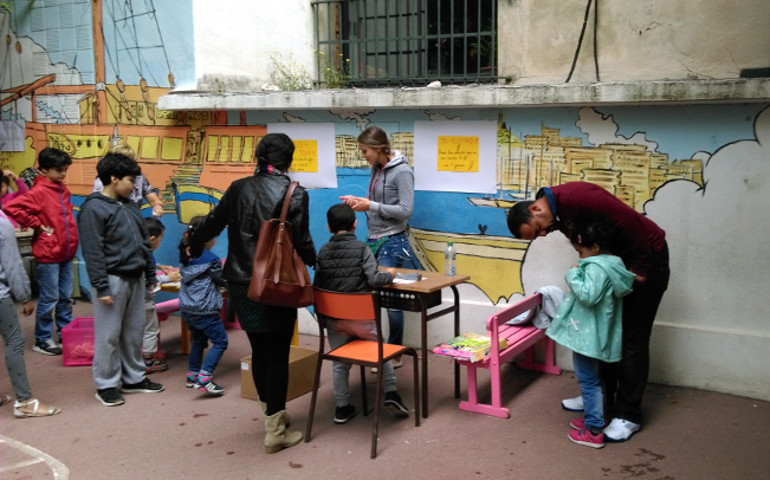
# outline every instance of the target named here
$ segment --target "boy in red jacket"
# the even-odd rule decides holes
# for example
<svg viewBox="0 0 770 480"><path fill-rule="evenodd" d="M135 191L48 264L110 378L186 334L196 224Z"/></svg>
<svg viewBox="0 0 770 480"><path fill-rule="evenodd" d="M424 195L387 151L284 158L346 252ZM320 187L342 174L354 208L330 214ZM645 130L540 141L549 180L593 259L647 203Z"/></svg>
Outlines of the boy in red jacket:
<svg viewBox="0 0 770 480"><path fill-rule="evenodd" d="M62 330L72 319L72 308L71 297L73 286L73 275L72 260L78 247L78 233L69 191L63 182L72 160L66 152L53 148L45 148L38 154L38 170L42 173L35 178L33 186L27 193L13 199L4 205L5 212L21 226L33 229L35 233L32 242L32 252L37 264L39 298L36 314L35 339L34 351L47 355L62 355L61 345L52 336L54 317L60 336Z"/></svg>

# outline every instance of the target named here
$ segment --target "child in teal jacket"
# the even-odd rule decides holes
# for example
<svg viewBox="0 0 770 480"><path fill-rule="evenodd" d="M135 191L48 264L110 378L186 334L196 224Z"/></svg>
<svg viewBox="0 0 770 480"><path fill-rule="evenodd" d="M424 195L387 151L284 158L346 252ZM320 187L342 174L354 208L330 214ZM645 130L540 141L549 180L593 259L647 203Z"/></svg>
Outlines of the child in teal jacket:
<svg viewBox="0 0 770 480"><path fill-rule="evenodd" d="M602 389L599 371L602 362L618 362L621 357L622 335L622 297L631 293L635 275L627 270L619 257L609 254L607 248L611 241L613 233L609 226L599 223L591 223L577 226L570 239L580 258L579 263L568 271L565 278L570 290L546 333L552 340L573 350L573 364L580 387L584 405L584 418L571 420L570 441L597 449L604 446L604 436L602 432L605 426Z"/></svg>

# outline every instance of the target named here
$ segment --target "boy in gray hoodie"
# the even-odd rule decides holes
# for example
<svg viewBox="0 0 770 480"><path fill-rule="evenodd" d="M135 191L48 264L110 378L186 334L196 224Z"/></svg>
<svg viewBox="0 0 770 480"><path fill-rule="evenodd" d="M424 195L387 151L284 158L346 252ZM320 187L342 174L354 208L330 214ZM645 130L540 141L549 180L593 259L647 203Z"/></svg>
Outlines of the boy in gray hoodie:
<svg viewBox="0 0 770 480"><path fill-rule="evenodd" d="M125 403L121 393L157 393L164 389L163 385L150 381L146 376L145 365L141 353L145 320L144 311L145 291L155 286L156 280L149 237L139 209L128 199L134 188L136 176L142 172L135 160L118 153L109 153L97 163L97 173L104 186L103 191L90 194L81 206L78 218L78 225L83 255L92 289L92 298L97 299L93 304L95 345L92 373L97 391L95 397L106 406L116 406Z"/></svg>

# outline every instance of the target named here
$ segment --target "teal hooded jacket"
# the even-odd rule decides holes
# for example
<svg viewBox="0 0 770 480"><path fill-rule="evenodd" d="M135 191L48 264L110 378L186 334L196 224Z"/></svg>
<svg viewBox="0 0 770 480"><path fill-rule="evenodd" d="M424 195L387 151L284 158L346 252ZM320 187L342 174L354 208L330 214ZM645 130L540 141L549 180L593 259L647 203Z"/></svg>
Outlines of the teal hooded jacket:
<svg viewBox="0 0 770 480"><path fill-rule="evenodd" d="M626 269L618 256L601 254L580 260L577 267L570 269L564 277L570 291L558 310L556 316L545 333L556 342L582 355L608 362L618 362L621 358L622 336L622 319L623 297L631 293L635 275Z"/></svg>

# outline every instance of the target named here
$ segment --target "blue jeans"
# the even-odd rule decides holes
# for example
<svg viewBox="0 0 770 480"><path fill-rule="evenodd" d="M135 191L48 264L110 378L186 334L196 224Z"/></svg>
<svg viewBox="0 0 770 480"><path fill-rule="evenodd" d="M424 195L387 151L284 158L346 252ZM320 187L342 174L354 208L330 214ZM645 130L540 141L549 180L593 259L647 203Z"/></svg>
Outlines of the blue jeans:
<svg viewBox="0 0 770 480"><path fill-rule="evenodd" d="M394 267L399 268L403 266L419 269L422 269L414 254L410 246L406 232L402 232L401 234L391 235L378 252L377 257L378 265L386 267ZM389 336L387 343L402 345L403 341L404 318L403 311L395 309L388 309L389 329Z"/></svg>
<svg viewBox="0 0 770 480"><path fill-rule="evenodd" d="M594 433L601 432L604 428L604 413L603 394L600 376L600 365L603 363L597 359L585 356L573 351L573 364L580 388L584 406L584 426Z"/></svg>
<svg viewBox="0 0 770 480"><path fill-rule="evenodd" d="M228 337L221 319L219 315L203 316L192 315L183 313L182 316L187 324L192 337L192 341L188 363L188 371L192 373L199 373L211 375L218 364L224 352L228 346ZM212 345L208 354L203 358L203 352L208 345L208 341L211 341Z"/></svg>
<svg viewBox="0 0 770 480"><path fill-rule="evenodd" d="M73 287L73 273L71 261L56 263L38 263L37 268L39 291L39 298L36 310L35 338L37 343L42 343L52 337L54 317L60 335L63 328L72 321L72 307L71 298Z"/></svg>

